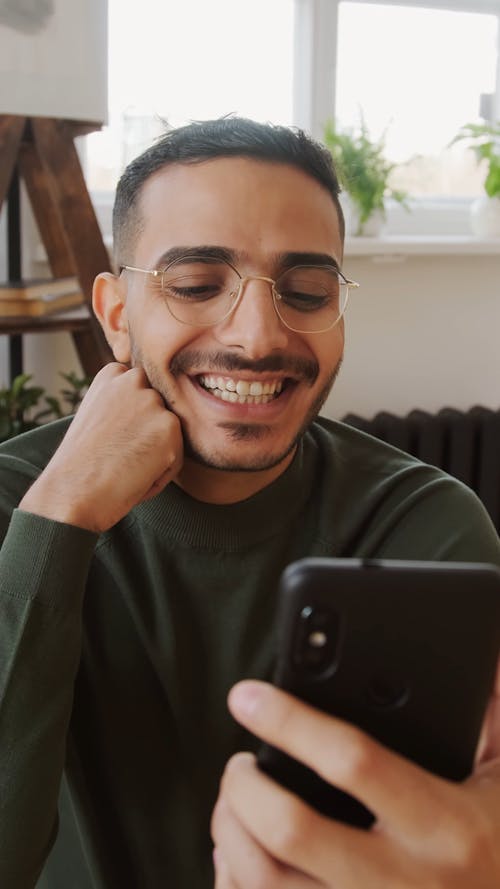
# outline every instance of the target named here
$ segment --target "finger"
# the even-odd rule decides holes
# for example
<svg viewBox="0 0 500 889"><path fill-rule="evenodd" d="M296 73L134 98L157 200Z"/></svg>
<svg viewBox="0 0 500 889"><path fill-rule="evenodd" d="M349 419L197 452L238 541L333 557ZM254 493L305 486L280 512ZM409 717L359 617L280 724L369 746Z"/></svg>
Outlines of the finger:
<svg viewBox="0 0 500 889"><path fill-rule="evenodd" d="M85 396L85 401L90 401L116 380L130 372L126 365L118 362L109 362L97 372L92 381ZM142 385L148 381L142 371Z"/></svg>
<svg viewBox="0 0 500 889"><path fill-rule="evenodd" d="M490 700L481 736L481 740L479 746L477 760L479 764L488 762L496 758L500 758L500 658L497 667L496 679L492 696Z"/></svg>
<svg viewBox="0 0 500 889"><path fill-rule="evenodd" d="M213 858L219 871L221 862L226 879L234 878L239 889L253 889L253 887L266 887L266 889L320 889L317 880L293 870L274 859L268 853L245 828L242 823L227 804L223 798L219 798L212 817L212 837L216 843L217 855Z"/></svg>
<svg viewBox="0 0 500 889"><path fill-rule="evenodd" d="M182 466L182 451L180 447L175 453L172 453L168 467L162 475L158 477L146 494L143 499L143 501L149 500L158 495L178 474Z"/></svg>
<svg viewBox="0 0 500 889"><path fill-rule="evenodd" d="M215 883L214 889L241 889L231 878L227 865L219 850L215 849L214 850Z"/></svg>
<svg viewBox="0 0 500 889"><path fill-rule="evenodd" d="M432 840L436 835L436 827L428 813L454 800L458 791L454 785L429 773L380 744L354 726L314 709L288 694L265 683L248 681L240 683L231 690L228 701L232 714L252 732L310 767L329 783L353 795L367 806L379 819L404 836L416 834Z"/></svg>
<svg viewBox="0 0 500 889"><path fill-rule="evenodd" d="M372 889L387 889L388 874L395 875L398 866L387 838L374 832L361 831L320 815L287 790L279 786L259 770L252 754L237 754L228 762L221 785L221 797L257 846L266 850L268 856L265 863L276 882L269 884L272 888L293 885L301 889L325 884L350 889L368 886ZM224 825L228 833L224 836L219 823L213 831L219 845L224 844L224 855L231 856L230 845L235 842L236 827ZM278 881L281 875L288 877L283 883ZM256 885L268 886L267 879ZM297 884L289 882L292 874ZM237 868L237 857L233 864ZM270 861L274 863L271 871Z"/></svg>
<svg viewBox="0 0 500 889"><path fill-rule="evenodd" d="M87 393L87 397L97 390L101 390L102 386L108 385L110 381L124 373L126 369L123 365L117 362L110 362L103 366L94 376L89 386Z"/></svg>

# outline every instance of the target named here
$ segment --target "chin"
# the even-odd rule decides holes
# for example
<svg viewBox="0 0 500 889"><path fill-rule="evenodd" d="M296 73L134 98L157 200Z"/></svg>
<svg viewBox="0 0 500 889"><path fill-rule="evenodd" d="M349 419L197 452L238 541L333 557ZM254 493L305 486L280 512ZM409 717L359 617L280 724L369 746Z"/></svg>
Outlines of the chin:
<svg viewBox="0 0 500 889"><path fill-rule="evenodd" d="M185 456L197 464L208 468L226 472L260 472L273 469L286 459L294 449L297 443L295 439L284 448L273 452L259 450L256 443L260 437L260 429L255 427L248 427L248 434L245 435L241 433L233 438L236 443L234 447L229 446L223 449L210 451L205 447L192 442L185 435ZM247 440L250 444L248 455L244 454L246 449L242 445Z"/></svg>

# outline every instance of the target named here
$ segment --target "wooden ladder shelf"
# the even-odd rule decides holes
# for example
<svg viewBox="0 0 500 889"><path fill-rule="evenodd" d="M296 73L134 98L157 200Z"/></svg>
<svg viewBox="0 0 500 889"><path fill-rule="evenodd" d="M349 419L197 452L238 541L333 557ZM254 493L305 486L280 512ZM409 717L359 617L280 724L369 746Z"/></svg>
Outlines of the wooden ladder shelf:
<svg viewBox="0 0 500 889"><path fill-rule="evenodd" d="M74 141L75 137L100 129L97 125L59 119L0 114L0 207L8 195L14 178L19 176L24 182L37 225L47 254L52 275L57 278L76 276L86 303L81 310L59 315L46 315L40 318L1 319L0 333L19 334L36 331L66 330L71 333L83 371L87 376L92 376L113 357L100 326L93 313L91 303L93 280L98 273L112 270L110 261L88 191Z"/></svg>

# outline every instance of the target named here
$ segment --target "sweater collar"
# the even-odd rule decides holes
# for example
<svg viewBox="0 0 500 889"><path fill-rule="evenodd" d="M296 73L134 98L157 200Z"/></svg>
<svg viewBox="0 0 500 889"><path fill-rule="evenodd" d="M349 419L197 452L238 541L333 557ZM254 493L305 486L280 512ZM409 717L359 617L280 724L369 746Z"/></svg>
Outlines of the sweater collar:
<svg viewBox="0 0 500 889"><path fill-rule="evenodd" d="M161 493L151 500L141 504L132 511L130 517L153 527L162 535L181 545L204 549L237 550L259 542L282 531L284 525L291 523L299 513L310 496L314 473L314 447L311 436L306 433L299 442L294 458L285 471L273 482L249 498L233 504L223 505L208 504L194 499L174 483L170 483Z"/></svg>

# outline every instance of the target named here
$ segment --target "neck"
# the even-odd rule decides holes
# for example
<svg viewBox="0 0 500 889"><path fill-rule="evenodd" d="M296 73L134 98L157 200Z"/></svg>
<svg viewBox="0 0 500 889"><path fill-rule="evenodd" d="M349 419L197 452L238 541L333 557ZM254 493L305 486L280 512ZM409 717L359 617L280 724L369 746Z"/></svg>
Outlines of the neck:
<svg viewBox="0 0 500 889"><path fill-rule="evenodd" d="M203 502L222 505L234 503L247 499L269 485L284 472L291 462L294 456L296 447L283 460L271 468L258 471L231 471L216 469L196 462L187 457L175 481L179 487L192 497Z"/></svg>

